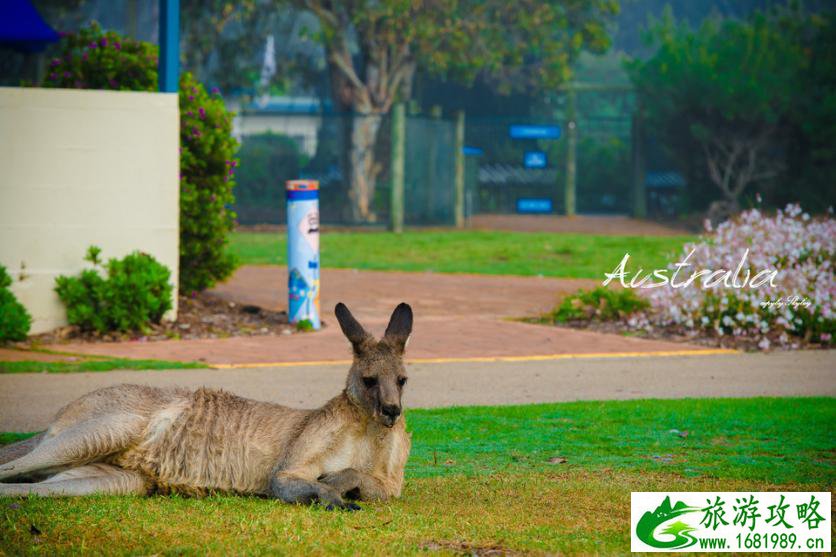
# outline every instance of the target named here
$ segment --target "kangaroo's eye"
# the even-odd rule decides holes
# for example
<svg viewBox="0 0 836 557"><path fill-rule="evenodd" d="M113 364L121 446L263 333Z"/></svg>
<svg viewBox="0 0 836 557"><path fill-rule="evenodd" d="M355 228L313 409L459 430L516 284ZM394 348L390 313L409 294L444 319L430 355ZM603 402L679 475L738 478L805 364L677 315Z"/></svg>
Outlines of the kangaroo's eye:
<svg viewBox="0 0 836 557"><path fill-rule="evenodd" d="M379 380L375 377L363 377L363 381L364 385L368 388L372 388L376 386Z"/></svg>
<svg viewBox="0 0 836 557"><path fill-rule="evenodd" d="M398 385L401 387L403 387L407 382L407 378L405 377L399 377L397 381Z"/></svg>

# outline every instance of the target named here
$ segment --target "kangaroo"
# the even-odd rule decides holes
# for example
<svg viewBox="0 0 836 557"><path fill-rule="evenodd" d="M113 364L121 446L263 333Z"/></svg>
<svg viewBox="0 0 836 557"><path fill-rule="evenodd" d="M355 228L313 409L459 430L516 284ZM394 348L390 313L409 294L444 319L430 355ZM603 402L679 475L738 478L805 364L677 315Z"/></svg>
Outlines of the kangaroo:
<svg viewBox="0 0 836 557"><path fill-rule="evenodd" d="M405 428L401 399L407 378L402 356L412 329L413 315L409 305L402 303L395 309L382 339L378 341L359 324L342 302L335 307L336 320L353 347L353 359L344 391L316 410L302 410L240 397L223 391L203 388L194 391L123 384L91 392L61 409L45 433L0 449L0 482L14 478L37 483L0 483L0 495L78 496L96 494L146 494L175 492L198 496L212 492L262 495L291 503L319 503L331 509L359 510L355 500L370 501L400 496L411 442Z"/></svg>

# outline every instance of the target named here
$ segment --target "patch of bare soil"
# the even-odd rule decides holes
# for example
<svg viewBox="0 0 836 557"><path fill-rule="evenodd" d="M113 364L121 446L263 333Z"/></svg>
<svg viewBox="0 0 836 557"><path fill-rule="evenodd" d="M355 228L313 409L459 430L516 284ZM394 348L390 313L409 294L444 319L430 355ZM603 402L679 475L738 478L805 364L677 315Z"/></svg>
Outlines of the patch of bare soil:
<svg viewBox="0 0 836 557"><path fill-rule="evenodd" d="M48 344L83 341L95 343L134 340L202 339L223 338L235 336L250 336L284 334L291 334L296 330L288 321L287 312L269 310L258 306L231 302L205 292L191 296L180 296L178 303L178 315L176 321L164 321L159 324L153 324L145 332L99 334L95 332L83 331L75 326L67 326L48 333L29 337L29 343Z"/></svg>
<svg viewBox="0 0 836 557"><path fill-rule="evenodd" d="M421 545L421 549L428 551L433 551L450 552L455 554L468 555L478 557L488 557L513 556L520 555L519 552L497 545L476 545L468 542L454 541L433 541L426 542Z"/></svg>
<svg viewBox="0 0 836 557"><path fill-rule="evenodd" d="M543 324L574 329L582 329L597 332L679 343L695 344L715 348L721 348L755 352L762 351L758 346L758 340L744 337L733 337L729 335L720 336L703 332L694 332L681 327L654 327L649 330L632 328L622 321L577 320L564 323L554 323L547 319L531 318L525 322ZM792 344L788 346L782 346L779 340L780 332L774 332L766 335L773 350L820 349L831 349L831 344L810 342L800 338L793 338Z"/></svg>
<svg viewBox="0 0 836 557"><path fill-rule="evenodd" d="M79 357L36 351L28 349L28 345L24 343L15 343L7 347L0 347L0 362L32 361L45 362L55 362L78 361Z"/></svg>

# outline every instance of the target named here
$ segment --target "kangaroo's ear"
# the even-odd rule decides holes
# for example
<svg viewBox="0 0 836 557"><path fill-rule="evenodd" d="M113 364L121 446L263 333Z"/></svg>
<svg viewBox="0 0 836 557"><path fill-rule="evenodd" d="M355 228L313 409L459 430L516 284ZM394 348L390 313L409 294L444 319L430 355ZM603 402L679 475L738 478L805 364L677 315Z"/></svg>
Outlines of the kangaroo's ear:
<svg viewBox="0 0 836 557"><path fill-rule="evenodd" d="M345 304L339 302L335 308L335 314L342 330L344 334L352 344L355 352L359 354L364 349L366 344L373 338L353 316Z"/></svg>
<svg viewBox="0 0 836 557"><path fill-rule="evenodd" d="M411 307L405 303L401 303L394 310L389 323L385 332L383 340L394 347L402 353L404 350L407 342L412 331L413 321L413 315Z"/></svg>

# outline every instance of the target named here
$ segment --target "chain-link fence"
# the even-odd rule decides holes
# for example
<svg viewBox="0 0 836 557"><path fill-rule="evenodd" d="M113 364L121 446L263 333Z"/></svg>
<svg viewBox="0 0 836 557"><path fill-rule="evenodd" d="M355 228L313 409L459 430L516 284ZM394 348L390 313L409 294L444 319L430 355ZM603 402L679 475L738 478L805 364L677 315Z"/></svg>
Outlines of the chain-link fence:
<svg viewBox="0 0 836 557"><path fill-rule="evenodd" d="M407 116L406 121L404 200L404 222L409 225L449 225L454 223L454 199L455 127L453 122L446 120L416 116Z"/></svg>
<svg viewBox="0 0 836 557"><path fill-rule="evenodd" d="M471 118L467 120L465 130L465 152L470 162L466 182L466 196L469 213L474 214L515 213L519 201L535 199L550 203L554 212L563 212L563 187L557 167L557 151L559 144L560 126L558 122L508 117L498 118ZM552 138L522 137L521 136L550 135L557 136Z"/></svg>
<svg viewBox="0 0 836 557"><path fill-rule="evenodd" d="M609 103L589 98L593 93L579 94L576 117L568 113L565 100L553 119L537 119L529 117L471 118L467 123L466 144L471 166L477 168L476 177L468 181L468 198L472 200L472 212L480 213L540 212L562 214L566 212L567 172L571 155L569 134L574 132L575 190L575 211L588 214L609 213L628 214L632 212L634 180L632 133L632 107L618 94ZM575 124L574 130L569 129L569 121Z"/></svg>
<svg viewBox="0 0 836 557"><path fill-rule="evenodd" d="M603 213L630 214L633 209L633 175L631 167L631 119L629 114L624 116L579 117L577 123L577 145L576 150L577 178L577 210L581 213Z"/></svg>
<svg viewBox="0 0 836 557"><path fill-rule="evenodd" d="M647 130L641 130L630 90L580 91L570 103L560 101L552 119L521 117L466 118L465 131L465 215L500 213L535 213L566 214L568 205L581 214L642 214L646 210L649 217L669 217L681 210L683 179ZM284 181L296 178L319 179L322 221L331 224L388 224L390 214L391 122L388 116L331 115L315 113L295 114L243 111L235 126L241 138L235 207L240 224L283 224L285 220ZM455 124L452 120L409 114L405 124L403 219L406 225L453 225L455 217ZM572 159L574 163L574 196L567 195ZM366 207L357 208L361 197ZM637 205L637 195L646 201Z"/></svg>
<svg viewBox="0 0 836 557"><path fill-rule="evenodd" d="M366 116L310 114L281 114L244 111L235 123L241 142L235 192L236 202L234 207L240 224L285 224L284 182L289 179L302 178L319 180L321 220L330 224L358 224L358 219L351 209L357 202L351 191L363 180L369 212L359 221L364 224L385 224L389 219L391 128L388 116L372 122ZM410 225L448 225L453 223L454 135L454 123L448 120L409 115L406 120L404 200L404 221ZM374 146L368 152L364 151L364 141Z"/></svg>

